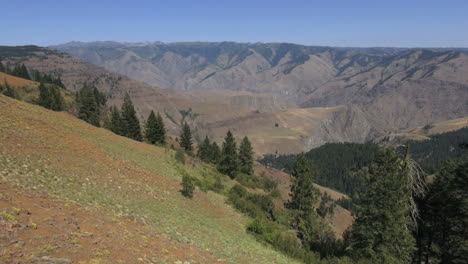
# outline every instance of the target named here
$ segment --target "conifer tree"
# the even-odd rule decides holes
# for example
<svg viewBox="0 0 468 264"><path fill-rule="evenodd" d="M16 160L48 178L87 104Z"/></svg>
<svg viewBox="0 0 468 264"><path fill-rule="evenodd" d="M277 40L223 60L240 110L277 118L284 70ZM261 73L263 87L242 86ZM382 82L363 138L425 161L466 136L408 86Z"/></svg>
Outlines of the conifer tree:
<svg viewBox="0 0 468 264"><path fill-rule="evenodd" d="M317 173L317 169L306 159L304 155L300 155L297 159L291 174L292 178L291 191L291 197L290 201L286 204L287 208L298 211L299 215L309 215L315 213L314 207L318 200L320 194L317 188L313 186Z"/></svg>
<svg viewBox="0 0 468 264"><path fill-rule="evenodd" d="M218 169L220 172L225 174L234 179L238 170L238 156L236 143L232 133L228 131L224 140L222 150L221 157L218 165Z"/></svg>
<svg viewBox="0 0 468 264"><path fill-rule="evenodd" d="M122 119L122 129L123 135L130 138L135 140L140 141L142 140L140 124L138 118L137 118L135 109L133 104L128 93L126 93L122 107L121 111Z"/></svg>
<svg viewBox="0 0 468 264"><path fill-rule="evenodd" d="M186 197L191 199L193 198L193 194L195 187L192 177L186 174L184 174L182 180L182 184L181 182L182 188L181 193Z"/></svg>
<svg viewBox="0 0 468 264"><path fill-rule="evenodd" d="M50 97L49 89L41 82L39 86L39 92L38 105L39 105L45 108L50 108L51 102L51 95Z"/></svg>
<svg viewBox="0 0 468 264"><path fill-rule="evenodd" d="M5 67L1 61L0 62L0 72L5 72L6 71Z"/></svg>
<svg viewBox="0 0 468 264"><path fill-rule="evenodd" d="M211 144L209 139L207 135L204 140L201 144L199 144L197 155L202 161L207 162L211 162Z"/></svg>
<svg viewBox="0 0 468 264"><path fill-rule="evenodd" d="M158 113L156 117L156 135L155 140L156 138L156 143L163 145L166 143L166 131L163 119L159 112Z"/></svg>
<svg viewBox="0 0 468 264"><path fill-rule="evenodd" d="M49 89L49 93L51 100L50 109L54 111L62 111L64 108L64 100L62 96L58 87L54 85L55 86L50 87Z"/></svg>
<svg viewBox="0 0 468 264"><path fill-rule="evenodd" d="M20 76L18 77L22 77L22 78L30 80L31 78L27 69L23 63L20 68L20 74L19 74Z"/></svg>
<svg viewBox="0 0 468 264"><path fill-rule="evenodd" d="M364 176L364 187L354 207L355 222L352 227L349 240L351 248L351 255L358 259L363 258L367 258L376 263L410 263L414 245L414 240L412 236L413 225L412 224L410 207L413 198L412 185L410 180L409 169L406 162L397 157L393 151L389 150L385 150L378 154L373 162L370 166L368 172Z"/></svg>
<svg viewBox="0 0 468 264"><path fill-rule="evenodd" d="M120 110L114 105L111 109L111 116L110 121L111 125L110 126L110 130L114 133L118 135L123 135L123 129L122 118L120 112Z"/></svg>
<svg viewBox="0 0 468 264"><path fill-rule="evenodd" d="M0 90L3 94L4 95L12 98L19 99L19 96L16 90L12 87L5 81L3 87L0 87Z"/></svg>
<svg viewBox="0 0 468 264"><path fill-rule="evenodd" d="M182 131L180 137L180 145L184 150L189 152L193 150L192 144L192 137L190 128L186 121L184 123L182 129Z"/></svg>
<svg viewBox="0 0 468 264"><path fill-rule="evenodd" d="M83 120L95 126L100 126L99 119L99 106L96 100L94 92L94 87L85 84L80 90L77 94L77 101L79 105L79 112L78 117Z"/></svg>
<svg viewBox="0 0 468 264"><path fill-rule="evenodd" d="M158 143L157 142L157 136L158 130L157 132L158 121L154 112L155 111L151 111L150 115L148 117L146 124L145 132L145 136L149 143L154 144Z"/></svg>
<svg viewBox="0 0 468 264"><path fill-rule="evenodd" d="M254 161L253 158L254 153L250 142L247 136L245 136L242 141L239 148L239 162L240 172L241 172L248 175L253 175L253 165Z"/></svg>
<svg viewBox="0 0 468 264"><path fill-rule="evenodd" d="M221 156L221 150L217 143L214 141L213 141L210 147L210 162L215 163L213 164L218 164L220 160Z"/></svg>

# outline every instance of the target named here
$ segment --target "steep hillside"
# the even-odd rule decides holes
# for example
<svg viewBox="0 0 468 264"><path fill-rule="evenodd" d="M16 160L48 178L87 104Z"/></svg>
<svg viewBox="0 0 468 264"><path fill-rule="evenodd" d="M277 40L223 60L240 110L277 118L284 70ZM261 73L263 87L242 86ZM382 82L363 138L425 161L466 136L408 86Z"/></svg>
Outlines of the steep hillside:
<svg viewBox="0 0 468 264"><path fill-rule="evenodd" d="M0 227L7 232L1 232L0 245L7 253L0 255L1 262L26 260L46 256L52 258L68 258L75 262L90 263L114 263L118 259L128 263L163 261L171 263L178 261L188 261L192 263L210 263L217 262L240 263L292 263L293 261L261 244L245 232L245 218L224 203L223 196L210 192L204 193L197 190L192 201L179 194L181 175L187 173L201 180L216 173L211 167L195 163L185 167L173 159L174 152L118 136L106 130L91 126L65 113L54 112L0 95L0 132L1 214ZM224 178L225 187L233 184Z"/></svg>

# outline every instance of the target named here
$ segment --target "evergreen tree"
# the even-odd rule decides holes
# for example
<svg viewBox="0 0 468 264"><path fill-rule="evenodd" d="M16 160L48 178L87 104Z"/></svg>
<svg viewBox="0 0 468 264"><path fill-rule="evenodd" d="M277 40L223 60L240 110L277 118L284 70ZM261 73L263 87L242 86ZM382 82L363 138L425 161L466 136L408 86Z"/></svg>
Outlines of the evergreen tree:
<svg viewBox="0 0 468 264"><path fill-rule="evenodd" d="M79 110L78 117L83 120L95 126L100 126L99 119L99 106L96 100L94 91L94 87L85 84L80 90L77 94L77 101L79 106Z"/></svg>
<svg viewBox="0 0 468 264"><path fill-rule="evenodd" d="M291 197L290 201L286 205L287 208L297 211L300 216L304 216L316 213L314 207L318 200L320 194L317 188L313 186L317 173L317 169L306 159L304 155L300 155L297 159L293 170L291 174L292 178L291 191L290 195Z"/></svg>
<svg viewBox="0 0 468 264"><path fill-rule="evenodd" d="M254 161L253 158L254 153L250 142L247 136L245 136L242 141L239 148L239 162L240 172L241 172L248 175L253 175L253 165Z"/></svg>
<svg viewBox="0 0 468 264"><path fill-rule="evenodd" d="M31 78L27 69L24 64L22 64L20 70L20 74L19 74L20 76L18 77L22 77L22 78L30 80Z"/></svg>
<svg viewBox="0 0 468 264"><path fill-rule="evenodd" d="M110 130L114 133L118 135L123 135L123 124L121 114L119 109L114 105L111 109L110 128Z"/></svg>
<svg viewBox="0 0 468 264"><path fill-rule="evenodd" d="M19 96L16 90L12 87L5 81L3 87L0 84L0 90L2 93L4 95L12 98L19 99Z"/></svg>
<svg viewBox="0 0 468 264"><path fill-rule="evenodd" d="M211 162L211 143L207 135L204 140L200 145L199 143L197 155L202 161L207 162Z"/></svg>
<svg viewBox="0 0 468 264"><path fill-rule="evenodd" d="M51 100L50 109L54 111L62 111L64 108L64 100L58 87L54 85L49 88L49 93Z"/></svg>
<svg viewBox="0 0 468 264"><path fill-rule="evenodd" d="M186 197L191 199L193 198L193 194L195 187L192 177L186 174L184 174L182 180L182 184L181 182L182 188L181 193Z"/></svg>
<svg viewBox="0 0 468 264"><path fill-rule="evenodd" d="M189 152L192 151L193 147L192 146L192 137L190 128L186 121L184 123L182 129L182 131L180 137L180 145L184 150Z"/></svg>
<svg viewBox="0 0 468 264"><path fill-rule="evenodd" d="M1 61L0 62L0 72L5 72L6 71L5 67Z"/></svg>
<svg viewBox="0 0 468 264"><path fill-rule="evenodd" d="M157 129L158 121L154 112L155 111L151 111L146 123L145 134L146 139L152 144L156 144L157 140L157 133L158 133Z"/></svg>
<svg viewBox="0 0 468 264"><path fill-rule="evenodd" d="M218 164L220 160L221 156L221 150L217 143L216 142L212 142L210 149L210 162L215 163L213 164Z"/></svg>
<svg viewBox="0 0 468 264"><path fill-rule="evenodd" d="M430 186L428 194L421 203L422 211L420 224L418 230L418 249L415 255L415 263L445 263L449 264L462 263L466 263L468 252L468 209L468 161L457 166L454 162L450 162L437 174L434 181Z"/></svg>
<svg viewBox="0 0 468 264"><path fill-rule="evenodd" d="M237 148L235 140L231 131L228 131L224 140L222 150L221 156L220 160L218 164L218 169L220 172L225 174L234 179L238 170L238 159Z"/></svg>
<svg viewBox="0 0 468 264"><path fill-rule="evenodd" d="M39 97L37 102L38 104L39 105L45 108L50 108L51 102L51 97L49 91L49 89L41 82L39 86Z"/></svg>
<svg viewBox="0 0 468 264"><path fill-rule="evenodd" d="M164 145L166 142L166 131L163 119L159 112L158 113L156 117L156 134L155 139L157 144Z"/></svg>
<svg viewBox="0 0 468 264"><path fill-rule="evenodd" d="M128 93L126 93L122 107L121 111L122 119L122 128L123 135L130 138L135 140L140 141L142 140L140 124L138 118L137 118L135 109L133 104Z"/></svg>
<svg viewBox="0 0 468 264"><path fill-rule="evenodd" d="M356 218L351 231L349 240L351 248L351 255L358 259L363 258L367 258L376 263L409 263L411 259L411 254L414 248L414 240L412 236L411 204L413 197L413 187L409 168L406 161L398 158L394 152L389 150L385 150L378 154L374 161L370 166L368 172L364 176L364 180L363 189L354 209L354 214Z"/></svg>

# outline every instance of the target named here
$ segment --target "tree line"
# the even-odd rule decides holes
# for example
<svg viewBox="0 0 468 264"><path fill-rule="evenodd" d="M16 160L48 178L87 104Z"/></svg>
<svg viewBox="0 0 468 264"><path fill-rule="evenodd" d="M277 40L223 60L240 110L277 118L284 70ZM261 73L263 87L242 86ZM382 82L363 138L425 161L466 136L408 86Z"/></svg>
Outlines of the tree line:
<svg viewBox="0 0 468 264"><path fill-rule="evenodd" d="M61 79L60 76L56 77L54 75L50 74L43 73L37 70L28 70L24 64L18 64L10 68L6 66L0 61L0 72L1 72L21 78L38 82L54 84L66 90L66 88Z"/></svg>

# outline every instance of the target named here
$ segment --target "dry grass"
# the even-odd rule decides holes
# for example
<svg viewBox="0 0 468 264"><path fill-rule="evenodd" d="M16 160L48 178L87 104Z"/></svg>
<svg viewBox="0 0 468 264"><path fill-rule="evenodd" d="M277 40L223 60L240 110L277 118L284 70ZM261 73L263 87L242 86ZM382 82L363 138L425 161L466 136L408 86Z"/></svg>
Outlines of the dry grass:
<svg viewBox="0 0 468 264"><path fill-rule="evenodd" d="M176 245L188 245L196 252L208 252L216 258L232 263L291 263L292 261L275 251L259 243L245 232L245 218L226 205L223 196L210 192L206 193L196 190L194 200L185 199L179 192L181 175L184 170L193 176L201 179L217 173L212 168L201 164L178 165L173 158L173 151L130 140L113 134L103 129L93 127L65 113L58 113L8 98L0 95L0 170L5 181L12 185L31 190L43 191L54 197L64 200L76 202L82 206L122 219L129 218L142 223L156 235L166 237ZM166 253L174 259L179 257L170 251ZM184 260L197 261L188 257L184 255ZM164 249L155 247L150 250L160 251ZM100 258L106 258L105 254Z"/></svg>

